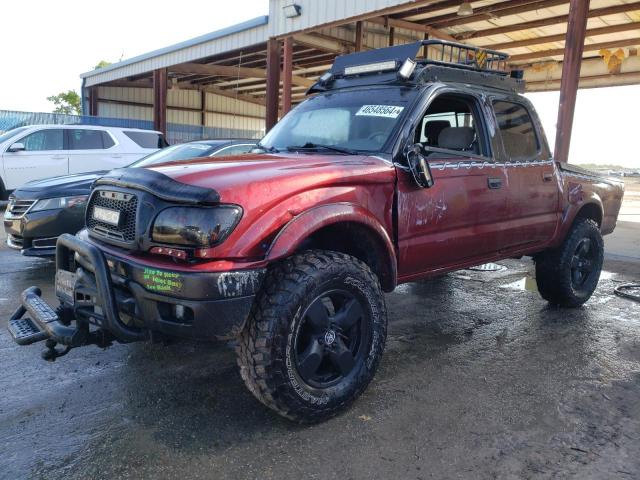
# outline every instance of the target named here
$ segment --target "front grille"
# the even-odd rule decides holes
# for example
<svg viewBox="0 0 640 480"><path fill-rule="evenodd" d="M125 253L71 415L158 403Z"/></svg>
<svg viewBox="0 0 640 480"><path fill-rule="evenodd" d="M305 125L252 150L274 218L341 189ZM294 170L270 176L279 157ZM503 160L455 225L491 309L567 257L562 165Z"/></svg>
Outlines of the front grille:
<svg viewBox="0 0 640 480"><path fill-rule="evenodd" d="M136 216L138 201L137 197L132 194L103 190L99 190L94 192L89 203L86 213L86 224L89 229L96 234L105 238L130 243L134 242L136 230ZM94 218L93 211L96 206L118 211L120 212L120 224L116 226L103 222Z"/></svg>
<svg viewBox="0 0 640 480"><path fill-rule="evenodd" d="M20 218L32 207L36 200L18 200L14 197L10 197L9 202L7 208L7 212L10 218Z"/></svg>

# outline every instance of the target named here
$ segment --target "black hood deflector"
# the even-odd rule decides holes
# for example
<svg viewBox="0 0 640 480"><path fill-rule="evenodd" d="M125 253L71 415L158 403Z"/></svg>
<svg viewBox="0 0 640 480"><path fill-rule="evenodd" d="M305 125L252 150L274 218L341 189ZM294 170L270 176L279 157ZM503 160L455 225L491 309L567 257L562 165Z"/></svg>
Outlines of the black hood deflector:
<svg viewBox="0 0 640 480"><path fill-rule="evenodd" d="M107 185L143 190L165 201L190 204L215 204L220 202L220 196L217 190L181 183L159 172L143 168L129 168L113 169L95 182L94 186Z"/></svg>

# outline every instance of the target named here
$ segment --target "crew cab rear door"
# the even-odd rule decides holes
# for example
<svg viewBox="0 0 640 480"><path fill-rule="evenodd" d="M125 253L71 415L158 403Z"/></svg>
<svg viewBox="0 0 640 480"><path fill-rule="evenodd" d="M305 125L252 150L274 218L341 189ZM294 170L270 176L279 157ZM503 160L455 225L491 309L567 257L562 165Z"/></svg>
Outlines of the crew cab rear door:
<svg viewBox="0 0 640 480"><path fill-rule="evenodd" d="M507 220L505 224L505 248L510 250L543 244L553 237L559 218L559 201L560 189L555 163L552 159L538 120L532 107L521 97L494 98L491 102L495 115L498 135L502 149L500 155L505 163L507 186Z"/></svg>
<svg viewBox="0 0 640 480"><path fill-rule="evenodd" d="M493 255L504 247L503 226L506 214L505 172L503 166L494 162L491 152L492 145L484 115L486 111L480 99L470 94L460 94L448 91L435 97L417 121L413 139L408 139L407 144L420 143L431 168L435 184L430 188L419 188L407 169L398 168L398 219L399 277L410 278L425 272L472 263Z"/></svg>

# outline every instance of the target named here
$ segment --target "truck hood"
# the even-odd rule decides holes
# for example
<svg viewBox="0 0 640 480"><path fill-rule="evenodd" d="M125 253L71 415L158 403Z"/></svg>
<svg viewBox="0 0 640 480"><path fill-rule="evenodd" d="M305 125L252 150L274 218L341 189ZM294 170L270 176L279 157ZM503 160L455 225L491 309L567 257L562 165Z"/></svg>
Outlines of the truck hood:
<svg viewBox="0 0 640 480"><path fill-rule="evenodd" d="M86 173L53 177L29 182L14 191L13 195L19 199L23 198L34 199L82 195L88 195L95 180L107 173L106 170Z"/></svg>
<svg viewBox="0 0 640 480"><path fill-rule="evenodd" d="M254 154L232 157L205 158L157 165L149 168L164 174L182 183L213 189L219 193L222 203L233 203L245 206L256 203L258 198L268 202L318 188L351 186L364 184L389 182L395 173L394 167L390 162L379 157L367 156L304 154Z"/></svg>

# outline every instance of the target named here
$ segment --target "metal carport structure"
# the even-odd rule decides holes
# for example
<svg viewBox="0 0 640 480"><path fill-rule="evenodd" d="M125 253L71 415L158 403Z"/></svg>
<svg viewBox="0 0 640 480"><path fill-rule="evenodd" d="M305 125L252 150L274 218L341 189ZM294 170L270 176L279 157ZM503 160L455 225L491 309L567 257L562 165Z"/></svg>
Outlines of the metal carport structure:
<svg viewBox="0 0 640 480"><path fill-rule="evenodd" d="M640 83L640 61L636 48L640 43L640 0L480 0L468 2L473 11L459 16L462 0L270 0L268 15L175 45L83 74L83 94L85 109L89 114L153 120L155 128L166 131L167 123L229 127L230 131L260 132L269 129L283 113L303 99L307 88L329 67L337 54L387 46L428 38L441 38L504 51L510 54L510 67L524 70L528 91L561 90L555 158L566 162L577 88L634 84Z"/></svg>

